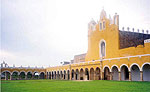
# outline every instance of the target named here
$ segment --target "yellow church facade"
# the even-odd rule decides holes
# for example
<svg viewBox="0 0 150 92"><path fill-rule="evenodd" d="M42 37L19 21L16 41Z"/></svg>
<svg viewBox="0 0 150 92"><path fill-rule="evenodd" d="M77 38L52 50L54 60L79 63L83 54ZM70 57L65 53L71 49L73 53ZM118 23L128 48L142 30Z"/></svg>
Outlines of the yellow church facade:
<svg viewBox="0 0 150 92"><path fill-rule="evenodd" d="M121 80L126 81L124 80L133 81L150 81L150 33L149 35L147 30L145 34L143 29L141 34L138 29L137 33L133 28L131 32L129 28L125 32L123 27L122 30L119 30L119 15L115 14L111 20L111 17L107 18L106 13L103 9L102 11L98 22L93 21L92 19L88 25L88 50L85 57L85 62L82 62L64 65L61 66L51 67L46 68L46 74L48 79L55 79L76 80Z"/></svg>

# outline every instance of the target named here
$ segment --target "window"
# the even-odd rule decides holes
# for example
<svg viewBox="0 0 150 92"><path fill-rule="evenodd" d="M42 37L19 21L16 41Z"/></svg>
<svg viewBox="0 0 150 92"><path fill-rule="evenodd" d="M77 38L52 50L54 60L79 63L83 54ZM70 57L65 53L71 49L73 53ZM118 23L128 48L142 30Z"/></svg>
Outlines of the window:
<svg viewBox="0 0 150 92"><path fill-rule="evenodd" d="M105 43L103 41L101 44L101 54L103 58L105 55Z"/></svg>
<svg viewBox="0 0 150 92"><path fill-rule="evenodd" d="M106 55L106 44L105 40L101 40L100 43L99 47L100 45L100 58L104 58Z"/></svg>
<svg viewBox="0 0 150 92"><path fill-rule="evenodd" d="M100 23L100 30L102 30L102 23Z"/></svg>
<svg viewBox="0 0 150 92"><path fill-rule="evenodd" d="M105 22L103 22L103 29L105 29Z"/></svg>

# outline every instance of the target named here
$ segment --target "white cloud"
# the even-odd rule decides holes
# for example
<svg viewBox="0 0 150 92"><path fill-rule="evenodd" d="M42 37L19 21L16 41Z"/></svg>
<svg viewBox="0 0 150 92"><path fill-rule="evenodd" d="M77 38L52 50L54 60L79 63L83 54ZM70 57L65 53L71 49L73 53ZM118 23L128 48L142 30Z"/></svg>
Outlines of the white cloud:
<svg viewBox="0 0 150 92"><path fill-rule="evenodd" d="M5 51L1 51L0 56L0 57L5 59L6 57L11 58L15 58L17 57L13 54L9 52Z"/></svg>
<svg viewBox="0 0 150 92"><path fill-rule="evenodd" d="M87 39L87 26L89 21L93 18L97 21L100 17L100 13L103 6L108 16L108 14L113 15L117 12L120 17L120 27L131 27L143 29L150 29L149 22L149 13L148 9L150 9L148 4L147 6L145 3L148 3L140 0L133 1L129 0L124 1L120 0L74 0L76 1L68 0L16 0L12 1L8 0L3 0L2 7L3 14L2 18L4 19L3 24L3 32L6 37L2 39L5 44L4 46L4 50L7 51L5 56L6 60L10 65L14 64L26 66L30 65L33 66L40 66L59 65L59 61L60 62L73 59L73 56L77 54L86 53L88 44Z"/></svg>

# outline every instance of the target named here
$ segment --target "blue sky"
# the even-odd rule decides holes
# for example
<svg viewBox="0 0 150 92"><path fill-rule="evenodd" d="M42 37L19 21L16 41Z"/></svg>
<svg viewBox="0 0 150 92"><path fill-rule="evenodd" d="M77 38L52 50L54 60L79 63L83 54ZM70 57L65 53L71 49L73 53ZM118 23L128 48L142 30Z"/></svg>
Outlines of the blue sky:
<svg viewBox="0 0 150 92"><path fill-rule="evenodd" d="M51 66L60 65L60 62L65 61L70 61L75 56L73 55L85 53L87 52L87 33L88 23L92 18L96 21L98 21L100 17L100 13L103 7L107 14L108 17L110 13L112 17L116 12L119 14L120 21L120 29L123 27L129 27L142 30L142 29L146 30L150 30L150 5L149 7L150 1L148 0L73 0L75 1L67 0L1 0L1 48L2 53L1 54L2 60L6 61L11 67L14 63L17 67L22 65L25 66L31 65L29 66L40 66L38 67L45 66L43 67Z"/></svg>

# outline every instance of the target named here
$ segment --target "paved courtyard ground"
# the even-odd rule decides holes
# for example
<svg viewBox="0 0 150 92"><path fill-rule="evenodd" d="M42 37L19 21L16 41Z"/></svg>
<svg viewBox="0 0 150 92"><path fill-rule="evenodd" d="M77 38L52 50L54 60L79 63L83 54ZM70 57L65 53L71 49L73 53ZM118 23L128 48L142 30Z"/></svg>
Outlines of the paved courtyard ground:
<svg viewBox="0 0 150 92"><path fill-rule="evenodd" d="M150 92L150 82L139 82L121 81L108 81L104 80L86 81L70 81L52 80L18 80L4 81L5 80L1 81L1 91L4 92Z"/></svg>

